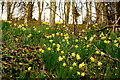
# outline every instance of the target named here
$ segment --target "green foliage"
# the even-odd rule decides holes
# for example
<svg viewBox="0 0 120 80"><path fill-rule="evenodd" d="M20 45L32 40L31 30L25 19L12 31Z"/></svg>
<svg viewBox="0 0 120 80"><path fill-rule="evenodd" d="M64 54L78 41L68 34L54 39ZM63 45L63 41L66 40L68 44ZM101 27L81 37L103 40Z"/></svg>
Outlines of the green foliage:
<svg viewBox="0 0 120 80"><path fill-rule="evenodd" d="M119 51L120 53L120 34L113 34L107 35L107 30L99 32L94 32L96 31L92 30L88 32L83 36L79 35L76 36L72 33L65 31L64 32L64 27L60 26L61 27L55 27L43 25L35 27L24 25L11 26L11 24L6 22L3 22L3 34L2 41L6 43L4 44L3 45L3 52L2 50L3 56L2 58L3 62L3 79L8 79L23 78L27 79L34 78L51 78L49 79L56 78L97 78L101 79L112 78L119 78L120 72L120 63L109 58L110 57L103 56L106 55L110 56L109 55L117 60L120 60Z"/></svg>

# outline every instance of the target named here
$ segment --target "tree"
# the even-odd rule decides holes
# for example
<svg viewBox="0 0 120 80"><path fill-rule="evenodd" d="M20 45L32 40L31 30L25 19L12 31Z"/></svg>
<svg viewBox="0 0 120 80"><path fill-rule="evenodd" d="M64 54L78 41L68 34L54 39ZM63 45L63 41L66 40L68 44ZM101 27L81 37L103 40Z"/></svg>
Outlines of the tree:
<svg viewBox="0 0 120 80"><path fill-rule="evenodd" d="M51 26L55 24L55 19L56 7L56 2L54 2L50 1L50 24Z"/></svg>
<svg viewBox="0 0 120 80"><path fill-rule="evenodd" d="M41 19L43 10L44 4L44 0L42 2L38 2L38 9L39 13L38 20L41 24ZM42 4L42 8L41 6Z"/></svg>
<svg viewBox="0 0 120 80"><path fill-rule="evenodd" d="M65 0L65 6L64 4L65 8L64 10L65 10L64 14L65 12L65 25L67 25L69 21L69 17L70 7L70 2L66 2Z"/></svg>

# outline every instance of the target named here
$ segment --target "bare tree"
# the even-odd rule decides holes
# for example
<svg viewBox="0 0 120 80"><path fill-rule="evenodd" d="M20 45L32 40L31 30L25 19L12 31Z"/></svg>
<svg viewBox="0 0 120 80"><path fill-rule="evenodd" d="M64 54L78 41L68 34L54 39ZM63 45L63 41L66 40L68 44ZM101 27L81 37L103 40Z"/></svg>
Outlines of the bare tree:
<svg viewBox="0 0 120 80"><path fill-rule="evenodd" d="M54 2L50 1L50 25L54 25L55 23L55 19L56 7L56 2Z"/></svg>
<svg viewBox="0 0 120 80"><path fill-rule="evenodd" d="M64 11L65 9L65 25L67 25L69 20L70 7L70 2L66 2L65 0L65 6L64 4L65 8Z"/></svg>
<svg viewBox="0 0 120 80"><path fill-rule="evenodd" d="M38 20L41 24L41 19L43 10L44 4L44 0L42 2L38 2L38 9L39 13ZM41 6L42 4L42 8Z"/></svg>

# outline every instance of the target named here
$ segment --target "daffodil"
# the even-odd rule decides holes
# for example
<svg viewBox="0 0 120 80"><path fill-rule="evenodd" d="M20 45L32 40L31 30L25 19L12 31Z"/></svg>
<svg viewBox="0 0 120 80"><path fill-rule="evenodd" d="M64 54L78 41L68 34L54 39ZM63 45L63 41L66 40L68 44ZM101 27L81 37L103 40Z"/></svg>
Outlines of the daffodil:
<svg viewBox="0 0 120 80"><path fill-rule="evenodd" d="M66 63L63 63L64 68L66 65Z"/></svg>
<svg viewBox="0 0 120 80"><path fill-rule="evenodd" d="M55 46L55 43L51 44L54 46Z"/></svg>
<svg viewBox="0 0 120 80"><path fill-rule="evenodd" d="M75 62L71 65L76 66L77 66L77 63Z"/></svg>
<svg viewBox="0 0 120 80"><path fill-rule="evenodd" d="M38 31L39 34L41 31Z"/></svg>
<svg viewBox="0 0 120 80"><path fill-rule="evenodd" d="M51 48L50 47L47 48L50 52Z"/></svg>
<svg viewBox="0 0 120 80"><path fill-rule="evenodd" d="M56 33L57 37L59 34L60 33Z"/></svg>
<svg viewBox="0 0 120 80"><path fill-rule="evenodd" d="M81 67L85 66L84 62L80 64L79 63L79 68L83 68Z"/></svg>
<svg viewBox="0 0 120 80"><path fill-rule="evenodd" d="M62 54L64 54L64 51L61 51Z"/></svg>
<svg viewBox="0 0 120 80"><path fill-rule="evenodd" d="M62 56L63 60L65 57L66 56Z"/></svg>
<svg viewBox="0 0 120 80"><path fill-rule="evenodd" d="M118 47L119 45L119 43L116 43L115 46Z"/></svg>
<svg viewBox="0 0 120 80"><path fill-rule="evenodd" d="M18 41L18 38L15 38L16 41Z"/></svg>
<svg viewBox="0 0 120 80"><path fill-rule="evenodd" d="M52 41L54 40L49 40L50 43L54 42Z"/></svg>
<svg viewBox="0 0 120 80"><path fill-rule="evenodd" d="M92 57L90 57L90 60L93 62L96 60Z"/></svg>
<svg viewBox="0 0 120 80"><path fill-rule="evenodd" d="M104 40L104 43L110 43L110 41Z"/></svg>
<svg viewBox="0 0 120 80"><path fill-rule="evenodd" d="M78 42L78 39L76 39L75 42Z"/></svg>
<svg viewBox="0 0 120 80"><path fill-rule="evenodd" d="M60 48L57 48L57 51L60 51Z"/></svg>
<svg viewBox="0 0 120 80"><path fill-rule="evenodd" d="M87 45L86 46L86 47L90 47L90 44L89 44Z"/></svg>
<svg viewBox="0 0 120 80"><path fill-rule="evenodd" d="M81 59L80 55L78 54L77 53L76 58L77 60Z"/></svg>
<svg viewBox="0 0 120 80"><path fill-rule="evenodd" d="M68 68L71 70L74 68L72 67Z"/></svg>
<svg viewBox="0 0 120 80"><path fill-rule="evenodd" d="M64 38L63 40L62 38L62 42L65 42Z"/></svg>
<svg viewBox="0 0 120 80"><path fill-rule="evenodd" d="M105 55L105 53L103 52L101 52L101 55Z"/></svg>
<svg viewBox="0 0 120 80"><path fill-rule="evenodd" d="M52 37L56 36L54 35L56 34L52 34Z"/></svg>
<svg viewBox="0 0 120 80"><path fill-rule="evenodd" d="M82 74L81 72L81 76L84 77L85 75L84 71Z"/></svg>
<svg viewBox="0 0 120 80"><path fill-rule="evenodd" d="M87 40L87 39L86 35L84 38Z"/></svg>
<svg viewBox="0 0 120 80"><path fill-rule="evenodd" d="M89 41L93 41L94 37L91 37L89 40Z"/></svg>
<svg viewBox="0 0 120 80"><path fill-rule="evenodd" d="M65 36L67 37L64 37L64 39L69 39L69 36Z"/></svg>
<svg viewBox="0 0 120 80"><path fill-rule="evenodd" d="M58 61L62 61L64 59L60 56L59 55Z"/></svg>
<svg viewBox="0 0 120 80"><path fill-rule="evenodd" d="M98 61L97 65L98 63L98 66L100 66L102 65L102 63Z"/></svg>
<svg viewBox="0 0 120 80"><path fill-rule="evenodd" d="M80 75L80 72L77 72L77 75Z"/></svg>
<svg viewBox="0 0 120 80"><path fill-rule="evenodd" d="M30 71L32 67L28 67L28 71Z"/></svg>
<svg viewBox="0 0 120 80"><path fill-rule="evenodd" d="M99 53L98 49L95 53L99 54Z"/></svg>
<svg viewBox="0 0 120 80"><path fill-rule="evenodd" d="M114 40L114 43L118 42L116 41L118 40Z"/></svg>
<svg viewBox="0 0 120 80"><path fill-rule="evenodd" d="M60 44L57 44L57 48L60 48Z"/></svg>
<svg viewBox="0 0 120 80"><path fill-rule="evenodd" d="M27 36L28 38L32 36L32 34L30 34Z"/></svg>
<svg viewBox="0 0 120 80"><path fill-rule="evenodd" d="M74 53L71 54L74 58L76 54Z"/></svg>
<svg viewBox="0 0 120 80"><path fill-rule="evenodd" d="M102 36L104 37L101 37L101 39L106 39L106 36Z"/></svg>
<svg viewBox="0 0 120 80"><path fill-rule="evenodd" d="M78 45L75 45L75 48L78 48Z"/></svg>

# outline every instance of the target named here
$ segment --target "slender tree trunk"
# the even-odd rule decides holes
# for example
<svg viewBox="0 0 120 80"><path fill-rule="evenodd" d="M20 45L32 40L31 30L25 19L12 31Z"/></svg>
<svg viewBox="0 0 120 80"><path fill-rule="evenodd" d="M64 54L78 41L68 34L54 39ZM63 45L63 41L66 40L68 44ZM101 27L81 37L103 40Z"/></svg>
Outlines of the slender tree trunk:
<svg viewBox="0 0 120 80"><path fill-rule="evenodd" d="M26 24L27 26L28 22L28 2L25 2L25 11L24 24Z"/></svg>
<svg viewBox="0 0 120 80"><path fill-rule="evenodd" d="M99 2L94 3L96 4L96 23L97 23L101 24L102 22L102 4L103 3Z"/></svg>
<svg viewBox="0 0 120 80"><path fill-rule="evenodd" d="M38 3L38 7L39 13L38 20L41 24L41 19L43 10L44 2L39 2ZM41 3L42 3L42 7L41 8Z"/></svg>
<svg viewBox="0 0 120 80"><path fill-rule="evenodd" d="M55 18L56 6L56 2L50 2L50 24L51 26L55 24Z"/></svg>
<svg viewBox="0 0 120 80"><path fill-rule="evenodd" d="M65 2L65 25L67 25L69 21L69 17L70 7L70 2Z"/></svg>
<svg viewBox="0 0 120 80"><path fill-rule="evenodd" d="M108 3L104 2L103 3L103 19L105 26L108 22L107 13L107 9L106 4Z"/></svg>
<svg viewBox="0 0 120 80"><path fill-rule="evenodd" d="M11 2L7 2L7 20L11 20Z"/></svg>
<svg viewBox="0 0 120 80"><path fill-rule="evenodd" d="M34 3L30 2L28 4L28 20L32 20L33 7Z"/></svg>

